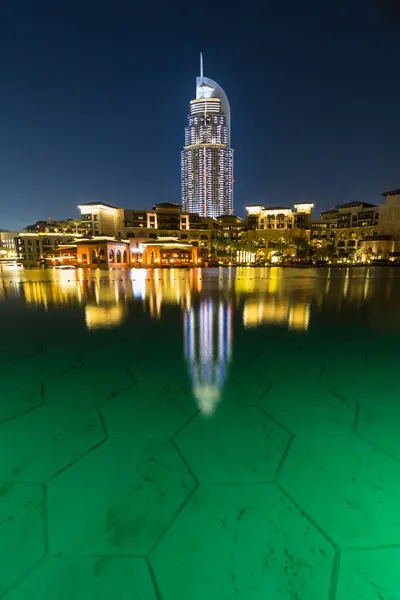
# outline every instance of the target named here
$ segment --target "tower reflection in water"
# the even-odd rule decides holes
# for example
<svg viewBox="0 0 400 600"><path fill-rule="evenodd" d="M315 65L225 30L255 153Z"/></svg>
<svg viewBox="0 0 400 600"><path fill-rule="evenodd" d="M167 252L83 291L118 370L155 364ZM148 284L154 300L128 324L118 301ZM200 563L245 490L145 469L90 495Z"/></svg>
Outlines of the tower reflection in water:
<svg viewBox="0 0 400 600"><path fill-rule="evenodd" d="M221 399L223 388L228 376L233 350L233 317L235 312L240 314L245 329L276 325L299 331L305 331L309 328L311 299L322 291L322 296L329 297L329 288L320 287L311 279L312 289L301 290L295 279L285 278L281 270L270 269L267 278L264 271L242 269L204 272L200 269L185 271L174 269L135 270L117 275L113 272L96 274L79 270L75 273L67 272L24 272L25 281L2 282L0 301L15 296L22 298L27 305L36 305L48 310L51 305L57 305L66 310L78 305L84 313L86 327L90 330L123 326L130 317L139 318L139 307L153 319L164 319L166 307L178 307L182 315L178 322L183 322L183 352L191 382L194 397L202 413L209 416L213 413ZM347 303L352 296L350 285L347 295Z"/></svg>
<svg viewBox="0 0 400 600"><path fill-rule="evenodd" d="M223 300L215 302L210 298L205 298L184 311L184 351L192 383L192 389L200 410L204 415L211 415L215 410L221 398L222 388L227 375L232 353L232 309L231 304Z"/></svg>

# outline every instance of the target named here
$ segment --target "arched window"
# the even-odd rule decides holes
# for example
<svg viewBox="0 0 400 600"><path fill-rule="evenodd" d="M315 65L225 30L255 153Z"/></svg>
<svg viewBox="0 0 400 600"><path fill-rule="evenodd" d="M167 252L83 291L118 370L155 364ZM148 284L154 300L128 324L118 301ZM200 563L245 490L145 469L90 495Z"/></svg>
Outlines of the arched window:
<svg viewBox="0 0 400 600"><path fill-rule="evenodd" d="M121 252L118 248L116 255L116 261L117 263L121 263Z"/></svg>
<svg viewBox="0 0 400 600"><path fill-rule="evenodd" d="M112 248L109 253L109 261L110 263L114 263L115 261L115 256L114 251Z"/></svg>
<svg viewBox="0 0 400 600"><path fill-rule="evenodd" d="M201 240L208 240L208 236L206 234L202 234L201 236Z"/></svg>
<svg viewBox="0 0 400 600"><path fill-rule="evenodd" d="M123 255L123 263L125 263L126 265L127 261L127 254L126 250L124 250Z"/></svg>
<svg viewBox="0 0 400 600"><path fill-rule="evenodd" d="M101 249L99 253L99 262L101 263L105 263L106 261L105 254L105 250L103 249Z"/></svg>
<svg viewBox="0 0 400 600"><path fill-rule="evenodd" d="M97 255L96 250L93 249L91 255L91 260L93 264L97 264L98 260L97 262Z"/></svg>

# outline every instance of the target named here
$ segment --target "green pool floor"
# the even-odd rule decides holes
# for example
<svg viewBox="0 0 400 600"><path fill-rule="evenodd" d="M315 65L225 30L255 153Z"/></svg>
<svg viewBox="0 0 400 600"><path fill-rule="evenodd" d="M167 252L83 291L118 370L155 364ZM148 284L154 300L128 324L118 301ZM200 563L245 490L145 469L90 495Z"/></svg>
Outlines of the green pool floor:
<svg viewBox="0 0 400 600"><path fill-rule="evenodd" d="M396 319L400 281L383 302L381 292L386 282L371 280L365 297L365 280L348 282L339 276L327 293L326 282L307 275L266 288L259 271L259 280L247 291L239 282L221 285L218 275L205 275L201 291L186 272L177 271L179 295L165 274L161 297L153 277L135 294L126 282L104 281L99 288L107 311L117 286L124 317L115 327L88 326L85 310L92 300L90 284L82 284L83 301L75 294L63 304L54 302L60 282L40 283L39 301L31 302L33 283L4 285L0 313L2 321L0 415L0 598L15 600L400 600L400 392ZM47 288L47 307L41 300Z"/></svg>

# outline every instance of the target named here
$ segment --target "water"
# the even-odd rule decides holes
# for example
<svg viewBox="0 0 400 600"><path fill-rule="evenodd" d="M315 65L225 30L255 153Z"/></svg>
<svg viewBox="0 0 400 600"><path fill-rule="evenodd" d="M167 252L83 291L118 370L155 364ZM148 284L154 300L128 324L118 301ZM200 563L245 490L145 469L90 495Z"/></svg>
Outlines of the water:
<svg viewBox="0 0 400 600"><path fill-rule="evenodd" d="M0 597L9 600L117 600L391 600L400 598L400 414L398 364L400 270L370 268L319 270L315 269L233 269L89 272L68 270L2 272L0 282L1 361L0 440Z"/></svg>

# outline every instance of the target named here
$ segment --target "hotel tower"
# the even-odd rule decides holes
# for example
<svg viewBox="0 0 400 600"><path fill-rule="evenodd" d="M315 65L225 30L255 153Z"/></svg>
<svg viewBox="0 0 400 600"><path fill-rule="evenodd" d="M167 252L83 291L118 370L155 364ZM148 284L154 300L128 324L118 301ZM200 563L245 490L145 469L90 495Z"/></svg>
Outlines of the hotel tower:
<svg viewBox="0 0 400 600"><path fill-rule="evenodd" d="M233 214L233 151L230 146L230 108L227 96L222 88L213 80L203 76L203 60L200 54L200 76L196 78L196 98L190 102L190 113L188 117L188 124L185 130L185 145L181 155L182 199L182 204L185 211L197 213L204 217L214 217Z"/></svg>

